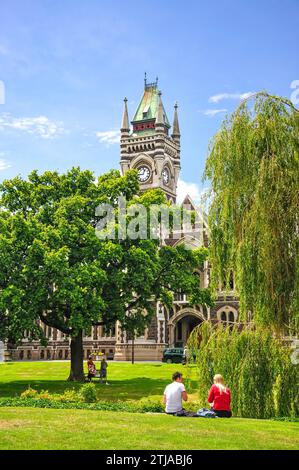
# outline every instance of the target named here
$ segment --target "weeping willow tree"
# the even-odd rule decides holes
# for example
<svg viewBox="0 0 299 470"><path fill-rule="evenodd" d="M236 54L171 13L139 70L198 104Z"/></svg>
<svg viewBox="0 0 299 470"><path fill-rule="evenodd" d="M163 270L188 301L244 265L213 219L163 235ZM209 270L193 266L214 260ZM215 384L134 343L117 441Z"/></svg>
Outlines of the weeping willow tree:
<svg viewBox="0 0 299 470"><path fill-rule="evenodd" d="M208 392L213 381L213 375L221 373L231 391L232 400L231 405L233 414L242 417L261 418L282 417L299 417L299 400L298 389L299 367L291 361L292 348L286 347L285 342L274 337L271 328L252 324L248 324L241 329L238 325L228 327L222 323L214 325L207 321L196 327L192 332L189 338L188 345L190 356L196 356L198 379L198 388L199 406L207 406ZM189 376L193 366L187 368Z"/></svg>
<svg viewBox="0 0 299 470"><path fill-rule="evenodd" d="M246 312L251 311L256 322L273 326L278 331L298 332L299 318L299 260L298 249L299 219L299 112L290 101L261 92L241 104L235 112L227 118L211 143L204 176L211 181L213 196L209 213L209 221L211 233L210 255L212 267L212 283L216 289L219 285L228 285L230 273L234 272L236 289L240 297L241 318L245 318Z"/></svg>

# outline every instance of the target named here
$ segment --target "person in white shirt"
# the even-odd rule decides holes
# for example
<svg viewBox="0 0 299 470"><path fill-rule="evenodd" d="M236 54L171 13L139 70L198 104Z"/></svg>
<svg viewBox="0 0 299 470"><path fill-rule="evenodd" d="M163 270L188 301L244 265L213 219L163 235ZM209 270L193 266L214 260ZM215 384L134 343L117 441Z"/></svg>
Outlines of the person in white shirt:
<svg viewBox="0 0 299 470"><path fill-rule="evenodd" d="M165 412L168 414L173 414L182 410L182 399L187 402L188 398L183 382L183 378L181 373L175 372L172 377L173 382L167 386L164 391L164 404L166 405Z"/></svg>

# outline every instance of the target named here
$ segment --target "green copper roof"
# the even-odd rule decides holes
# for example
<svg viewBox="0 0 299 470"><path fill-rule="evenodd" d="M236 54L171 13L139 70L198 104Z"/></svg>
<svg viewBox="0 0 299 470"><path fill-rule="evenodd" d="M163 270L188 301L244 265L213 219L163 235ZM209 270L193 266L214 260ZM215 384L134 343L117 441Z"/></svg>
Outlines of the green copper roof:
<svg viewBox="0 0 299 470"><path fill-rule="evenodd" d="M152 85L146 85L144 91L141 101L137 109L134 117L132 123L134 123L142 121L142 122L155 119L156 117L158 105L158 93L159 91L155 83ZM166 126L170 127L170 125L163 105L164 117L164 122Z"/></svg>

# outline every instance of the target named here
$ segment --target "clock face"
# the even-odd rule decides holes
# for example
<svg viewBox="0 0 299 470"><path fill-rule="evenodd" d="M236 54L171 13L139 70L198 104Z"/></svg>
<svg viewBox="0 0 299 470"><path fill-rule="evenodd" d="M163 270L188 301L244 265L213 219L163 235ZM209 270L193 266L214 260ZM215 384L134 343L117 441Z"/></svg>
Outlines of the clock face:
<svg viewBox="0 0 299 470"><path fill-rule="evenodd" d="M169 182L170 177L169 172L170 171L166 168L164 168L162 172L162 176L164 184L168 184Z"/></svg>
<svg viewBox="0 0 299 470"><path fill-rule="evenodd" d="M138 168L138 177L139 181L143 183L147 181L149 179L150 175L150 170L147 166L143 165L139 167Z"/></svg>

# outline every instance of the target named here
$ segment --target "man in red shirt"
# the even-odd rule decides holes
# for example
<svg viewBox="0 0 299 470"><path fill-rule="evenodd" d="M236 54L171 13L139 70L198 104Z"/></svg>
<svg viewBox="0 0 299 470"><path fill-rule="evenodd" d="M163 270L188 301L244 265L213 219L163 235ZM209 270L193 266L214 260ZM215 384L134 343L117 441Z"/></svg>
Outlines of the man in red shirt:
<svg viewBox="0 0 299 470"><path fill-rule="evenodd" d="M218 417L226 417L228 418L232 416L230 405L231 401L231 395L230 390L227 386L226 388L223 377L219 374L214 375L214 383L209 391L208 400L212 407L212 409Z"/></svg>

